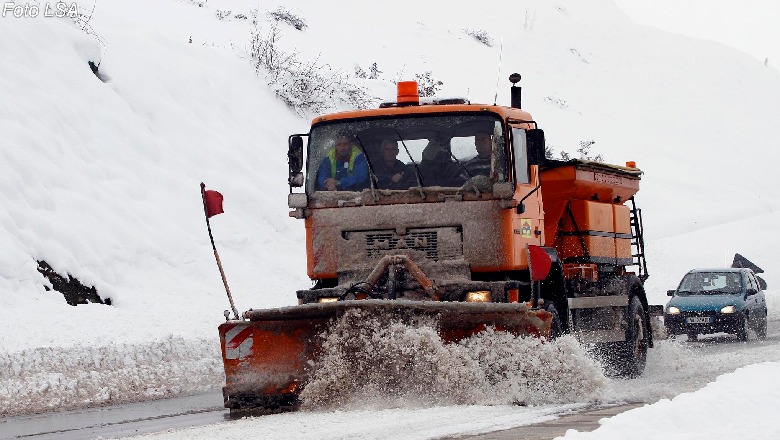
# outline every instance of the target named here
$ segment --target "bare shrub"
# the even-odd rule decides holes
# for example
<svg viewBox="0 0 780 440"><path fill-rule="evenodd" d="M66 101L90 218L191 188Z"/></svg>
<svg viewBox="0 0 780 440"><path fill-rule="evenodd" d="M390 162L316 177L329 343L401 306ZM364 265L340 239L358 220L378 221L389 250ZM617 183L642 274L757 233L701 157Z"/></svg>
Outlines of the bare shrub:
<svg viewBox="0 0 780 440"><path fill-rule="evenodd" d="M92 9L86 9L78 6L78 12L77 16L71 18L78 29L82 31L93 38L104 48L106 47L106 41L95 32L90 23L95 10L96 4L93 4Z"/></svg>
<svg viewBox="0 0 780 440"><path fill-rule="evenodd" d="M564 99L553 96L548 96L544 98L544 101L557 107L564 110L568 108L569 106L568 102Z"/></svg>
<svg viewBox="0 0 780 440"><path fill-rule="evenodd" d="M379 74L384 72L379 70L376 62L373 62L369 69L369 79L377 79L379 78Z"/></svg>
<svg viewBox="0 0 780 440"><path fill-rule="evenodd" d="M602 154L591 155L590 150L591 146L596 143L594 140L589 140L587 141L580 141L580 147L576 151L580 154L580 159L593 161L600 162L604 162Z"/></svg>
<svg viewBox="0 0 780 440"><path fill-rule="evenodd" d="M436 92L438 92L443 84L443 82L435 79L432 75L432 71L427 71L422 74L415 74L415 78L417 82L420 96L423 97L430 97L435 96Z"/></svg>
<svg viewBox="0 0 780 440"><path fill-rule="evenodd" d="M341 104L351 108L367 108L373 105L377 98L371 97L366 89L350 82L348 75L325 64L320 64L317 60L304 62L299 60L297 52L288 53L281 49L278 44L281 37L281 32L274 24L267 33L256 27L251 35L251 55L258 73L263 72L269 85L278 97L300 114L313 113L320 113L336 108Z"/></svg>
<svg viewBox="0 0 780 440"><path fill-rule="evenodd" d="M287 9L281 6L275 11L269 12L268 15L269 17L277 22L282 22L287 24L291 26L300 31L303 31L307 26L305 19L293 13Z"/></svg>
<svg viewBox="0 0 780 440"><path fill-rule="evenodd" d="M465 33L480 43L488 47L492 47L494 43L492 38L486 31L482 30L476 30L464 29Z"/></svg>
<svg viewBox="0 0 780 440"><path fill-rule="evenodd" d="M355 64L354 68L355 72L355 77L358 78L364 79L368 78L368 73L360 66L356 64Z"/></svg>
<svg viewBox="0 0 780 440"><path fill-rule="evenodd" d="M379 79L379 74L384 73L380 70L379 70L376 62L373 62L369 68L367 73L360 65L356 64L354 65L355 73L355 77L363 79Z"/></svg>
<svg viewBox="0 0 780 440"><path fill-rule="evenodd" d="M576 150L580 158L578 159L599 162L604 162L603 155L601 154L597 154L593 155L590 151L591 146L596 143L592 139L587 141L580 141L579 146ZM545 157L548 159L555 159L555 149L549 145L545 145ZM560 160L567 161L573 159L572 154L562 150L558 152L558 159Z"/></svg>
<svg viewBox="0 0 780 440"><path fill-rule="evenodd" d="M217 9L215 13L216 16L218 20L223 20L226 18L230 18L232 11L230 10L221 10Z"/></svg>

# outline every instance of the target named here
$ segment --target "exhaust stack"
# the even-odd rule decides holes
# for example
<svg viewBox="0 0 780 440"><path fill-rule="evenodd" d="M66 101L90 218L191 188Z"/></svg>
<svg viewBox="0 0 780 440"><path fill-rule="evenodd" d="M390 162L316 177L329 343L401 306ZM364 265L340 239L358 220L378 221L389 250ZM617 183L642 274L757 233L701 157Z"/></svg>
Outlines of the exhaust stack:
<svg viewBox="0 0 780 440"><path fill-rule="evenodd" d="M509 76L509 79L512 84L512 86L510 90L511 94L511 107L521 109L521 93L522 87L516 86L516 85L521 79L521 75L517 73L514 73Z"/></svg>

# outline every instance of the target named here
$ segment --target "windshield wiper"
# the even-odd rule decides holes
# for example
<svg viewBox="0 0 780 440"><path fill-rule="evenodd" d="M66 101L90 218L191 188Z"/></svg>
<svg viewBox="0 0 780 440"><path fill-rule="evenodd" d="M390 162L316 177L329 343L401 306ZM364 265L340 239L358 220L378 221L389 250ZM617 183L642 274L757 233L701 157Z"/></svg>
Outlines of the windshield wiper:
<svg viewBox="0 0 780 440"><path fill-rule="evenodd" d="M365 149L363 144L358 135L354 136L357 140L360 148L366 159L369 173L370 187L372 195L373 201L377 203L378 199L376 193L376 186L378 183L378 179L373 170L373 166L369 157Z"/></svg>
<svg viewBox="0 0 780 440"><path fill-rule="evenodd" d="M474 177L468 170L458 159L450 149L450 155L455 161L465 172L469 179L470 178Z"/></svg>
<svg viewBox="0 0 780 440"><path fill-rule="evenodd" d="M418 185L420 194L423 199L426 197L423 191L423 182L421 172L418 166L412 157L400 133L396 129L396 133L399 139L403 146L406 153L409 158L415 169L415 175Z"/></svg>
<svg viewBox="0 0 780 440"><path fill-rule="evenodd" d="M721 294L733 294L734 292L727 291L722 289L713 289L705 292L710 295Z"/></svg>

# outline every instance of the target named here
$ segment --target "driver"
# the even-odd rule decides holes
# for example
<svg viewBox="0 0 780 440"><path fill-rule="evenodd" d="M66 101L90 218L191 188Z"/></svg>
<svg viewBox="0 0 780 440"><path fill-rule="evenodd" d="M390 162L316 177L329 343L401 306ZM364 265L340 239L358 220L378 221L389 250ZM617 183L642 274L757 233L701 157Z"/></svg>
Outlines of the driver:
<svg viewBox="0 0 780 440"><path fill-rule="evenodd" d="M338 190L354 191L363 189L367 185L369 175L367 161L364 155L357 146L354 137L343 133L337 139L334 147L330 149L318 168L317 179L317 189L332 191Z"/></svg>

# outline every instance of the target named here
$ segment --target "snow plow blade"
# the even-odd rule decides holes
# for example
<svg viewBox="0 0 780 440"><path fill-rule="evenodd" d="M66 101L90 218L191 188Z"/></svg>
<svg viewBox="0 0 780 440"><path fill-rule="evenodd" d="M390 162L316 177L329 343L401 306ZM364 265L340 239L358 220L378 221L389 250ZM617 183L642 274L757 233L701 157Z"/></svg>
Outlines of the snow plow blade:
<svg viewBox="0 0 780 440"><path fill-rule="evenodd" d="M259 409L263 410L294 409L297 405L297 397L307 380L308 372L320 353L323 333L346 312L353 309L394 320L409 322L420 317L432 317L437 324L439 334L445 342L457 342L490 327L520 335L545 337L549 335L552 316L544 310L532 310L522 303L481 303L391 300L355 300L301 305L274 309L250 310L244 313L244 319L225 322L219 326L220 339L227 383L223 390L225 407L235 410Z"/></svg>

